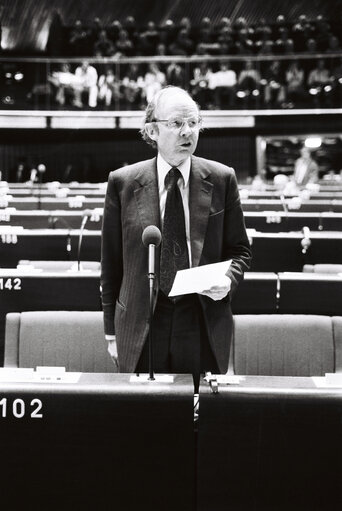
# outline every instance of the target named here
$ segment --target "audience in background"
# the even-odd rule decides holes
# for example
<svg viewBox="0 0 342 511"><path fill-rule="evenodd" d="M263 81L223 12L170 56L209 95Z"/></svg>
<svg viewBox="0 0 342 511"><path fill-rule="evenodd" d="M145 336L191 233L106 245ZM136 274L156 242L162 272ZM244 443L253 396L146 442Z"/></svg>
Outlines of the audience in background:
<svg viewBox="0 0 342 511"><path fill-rule="evenodd" d="M176 23L170 18L161 23L151 20L142 26L130 15L123 20L113 19L107 26L96 16L88 27L79 18L71 27L65 27L64 55L79 57L81 62L87 60L89 56L111 58L116 60L115 77L113 70L107 70L103 62L96 60L90 65L72 63L50 73L47 81L33 84L29 93L25 90L25 95L32 103L40 95L54 100L57 105L73 104L77 108L88 105L92 107L118 105L118 99L122 108L143 108L147 97L164 85L174 85L183 87L191 91L202 108L246 108L341 107L341 63L338 56L342 57L342 20L338 16L333 20L328 20L321 16L311 19L302 13L295 23L280 13L272 24L263 17L254 25L241 16L236 19L223 17L215 23L206 16L195 26L187 16ZM150 57L168 57L160 62L139 62L131 67L125 59L133 57ZM207 63L196 57L209 57Z"/></svg>

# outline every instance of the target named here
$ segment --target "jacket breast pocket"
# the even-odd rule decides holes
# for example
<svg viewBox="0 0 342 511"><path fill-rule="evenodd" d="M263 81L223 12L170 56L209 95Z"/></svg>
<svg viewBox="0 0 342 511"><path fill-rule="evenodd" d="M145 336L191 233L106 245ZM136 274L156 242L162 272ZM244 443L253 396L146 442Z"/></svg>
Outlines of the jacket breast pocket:
<svg viewBox="0 0 342 511"><path fill-rule="evenodd" d="M219 217L219 216L224 214L225 210L223 209L219 210L221 211L216 211L209 214L209 219L216 218L214 217Z"/></svg>

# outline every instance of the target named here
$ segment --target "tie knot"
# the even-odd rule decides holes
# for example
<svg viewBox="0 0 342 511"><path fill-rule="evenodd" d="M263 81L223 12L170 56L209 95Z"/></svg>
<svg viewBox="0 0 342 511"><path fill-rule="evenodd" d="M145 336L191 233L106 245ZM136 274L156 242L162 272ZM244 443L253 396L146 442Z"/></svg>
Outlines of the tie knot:
<svg viewBox="0 0 342 511"><path fill-rule="evenodd" d="M176 167L172 167L169 171L165 178L165 185L166 189L168 189L176 184L178 180L182 175L178 168Z"/></svg>

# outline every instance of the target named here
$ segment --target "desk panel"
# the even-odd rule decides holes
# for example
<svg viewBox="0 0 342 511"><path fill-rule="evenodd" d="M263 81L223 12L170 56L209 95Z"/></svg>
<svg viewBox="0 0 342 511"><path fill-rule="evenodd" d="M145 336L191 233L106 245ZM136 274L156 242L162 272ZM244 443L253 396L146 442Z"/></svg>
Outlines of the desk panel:
<svg viewBox="0 0 342 511"><path fill-rule="evenodd" d="M58 198L47 198L43 197L39 198L15 198L7 200L7 205L1 207L8 207L15 208L18 210L56 210L61 209L67 210L71 209L76 210L103 208L104 204L104 198L94 198L84 197L81 201L75 196L68 199Z"/></svg>
<svg viewBox="0 0 342 511"><path fill-rule="evenodd" d="M335 263L340 264L342 260L342 232L315 232L311 231L310 236L311 243L305 255L302 251L301 242L303 238L303 234L299 232L289 233L265 233L249 230L248 234L252 242L252 249L253 255L251 271L260 272L302 271L304 264L329 263ZM24 259L38 260L47 259L54 260L77 259L77 254L79 230L70 231L61 229L32 230L24 229L5 231L0 229L1 239L0 248L0 266L5 267L16 267L19 260ZM85 229L83 237L81 260L99 261L101 250L101 231ZM67 252L68 236L71 241L71 252Z"/></svg>
<svg viewBox="0 0 342 511"><path fill-rule="evenodd" d="M83 210L78 211L68 210L70 211L60 210L53 211L37 210L28 210L30 211L19 210L13 211L9 209L0 209L0 226L21 226L27 229L62 229L66 228L73 229L79 229L81 225L83 217ZM99 211L94 212L94 217L88 220L86 226L87 230L101 230L102 222L102 208L99 208Z"/></svg>
<svg viewBox="0 0 342 511"><path fill-rule="evenodd" d="M0 265L3 267L16 267L19 260L23 259L40 260L44 259L55 260L77 260L77 256L79 236L79 230L75 230L71 231L63 229L21 230L2 231L0 228L2 242L0 244ZM81 259L93 261L100 261L100 242L101 232L97 230L91 231L85 228L84 232L81 253ZM70 238L71 250L72 251L68 252L68 244Z"/></svg>
<svg viewBox="0 0 342 511"><path fill-rule="evenodd" d="M231 302L233 314L240 314L277 313L277 288L278 278L275 273L261 273L245 272L244 279L239 285L235 292Z"/></svg>
<svg viewBox="0 0 342 511"><path fill-rule="evenodd" d="M263 212L244 212L245 223L247 228L255 229L262 232L278 232L301 231L305 226L310 228L310 230L319 231L323 230L328 231L342 231L342 213L296 213L292 212L286 213L282 211L273 212L271 211L267 211Z"/></svg>
<svg viewBox="0 0 342 511"><path fill-rule="evenodd" d="M303 234L299 233L262 233L253 231L249 231L249 235L252 241L252 252L253 256L251 270L257 272L267 272L302 271L304 264L329 263L341 264L342 258L342 233L325 232L311 232L310 237L311 243L304 255L302 252L302 247L301 242L303 238Z"/></svg>
<svg viewBox="0 0 342 511"><path fill-rule="evenodd" d="M301 212L342 212L342 200L317 200L311 199L307 200L303 200L299 203L291 203L291 199L286 199L286 206L289 212L293 211L293 210ZM243 210L246 211L284 211L284 204L279 200L273 199L242 199L241 201Z"/></svg>
<svg viewBox="0 0 342 511"><path fill-rule="evenodd" d="M140 509L180 510L189 511L194 510L194 480L193 384L191 376L177 375L173 384L150 383L144 384L131 384L128 375L83 374L79 382L72 384L62 383L50 384L44 383L0 384L0 399L6 399L6 417L0 418L0 444L2 463L1 479L4 490L2 497L3 509L42 509L70 511L105 510L115 509L129 511ZM38 407L37 400L43 405L37 414L42 414L42 418L30 416Z"/></svg>
<svg viewBox="0 0 342 511"><path fill-rule="evenodd" d="M264 377L248 377L239 385L219 386L219 394L213 394L204 382L200 388L200 418L198 432L198 511L225 511L229 509L236 511L287 511L291 510L312 511L321 511L325 509L334 509L342 497L342 466L341 462L342 446L342 389L316 388L311 378Z"/></svg>
<svg viewBox="0 0 342 511"><path fill-rule="evenodd" d="M304 314L342 315L342 277L331 275L326 275L302 273L279 273L279 313Z"/></svg>

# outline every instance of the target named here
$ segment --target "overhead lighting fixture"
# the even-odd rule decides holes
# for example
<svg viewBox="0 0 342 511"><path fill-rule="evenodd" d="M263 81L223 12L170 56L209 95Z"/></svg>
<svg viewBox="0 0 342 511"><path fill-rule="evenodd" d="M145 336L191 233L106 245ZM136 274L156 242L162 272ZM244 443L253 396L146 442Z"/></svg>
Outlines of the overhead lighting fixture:
<svg viewBox="0 0 342 511"><path fill-rule="evenodd" d="M306 138L304 143L305 147L312 149L318 148L320 147L322 143L322 139L319 137L308 137L310 138Z"/></svg>

